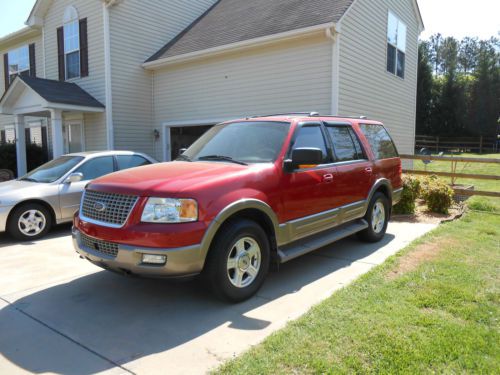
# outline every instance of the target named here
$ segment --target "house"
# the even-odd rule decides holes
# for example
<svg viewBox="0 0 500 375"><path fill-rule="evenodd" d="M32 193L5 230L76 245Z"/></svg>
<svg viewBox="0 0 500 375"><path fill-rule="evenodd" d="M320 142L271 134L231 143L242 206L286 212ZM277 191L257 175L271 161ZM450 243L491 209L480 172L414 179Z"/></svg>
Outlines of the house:
<svg viewBox="0 0 500 375"><path fill-rule="evenodd" d="M383 121L390 130L400 150L409 154L414 148L417 71L417 43L423 24L416 0L146 0L38 0L27 20L27 27L0 39L1 68L0 89L0 130L4 141L17 141L17 154L20 173L26 170L25 140L45 143L53 158L67 152L85 150L127 149L148 153L161 160L172 160L180 149L192 143L209 127L224 120L258 114L316 111L323 114L362 115Z"/></svg>

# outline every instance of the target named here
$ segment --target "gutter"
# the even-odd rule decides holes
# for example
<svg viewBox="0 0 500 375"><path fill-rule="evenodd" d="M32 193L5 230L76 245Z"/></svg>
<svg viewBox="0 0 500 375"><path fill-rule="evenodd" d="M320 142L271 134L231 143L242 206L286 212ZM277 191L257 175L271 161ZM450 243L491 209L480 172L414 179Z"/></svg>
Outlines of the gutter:
<svg viewBox="0 0 500 375"><path fill-rule="evenodd" d="M305 36L328 30L335 28L335 23L325 23L327 24L316 25L311 27L294 30L238 42L194 52L171 57L163 58L142 64L142 67L147 70L153 70L176 64L219 55L224 53L233 52L258 46L263 46L274 43L278 41L284 41L296 38L301 36Z"/></svg>
<svg viewBox="0 0 500 375"><path fill-rule="evenodd" d="M106 103L105 105L106 109L105 114L106 120L107 150L114 150L114 131L113 116L112 93L111 66L110 39L109 11L109 7L113 6L117 2L113 0L111 1L103 1L103 17L104 39L104 55L105 77L105 99Z"/></svg>

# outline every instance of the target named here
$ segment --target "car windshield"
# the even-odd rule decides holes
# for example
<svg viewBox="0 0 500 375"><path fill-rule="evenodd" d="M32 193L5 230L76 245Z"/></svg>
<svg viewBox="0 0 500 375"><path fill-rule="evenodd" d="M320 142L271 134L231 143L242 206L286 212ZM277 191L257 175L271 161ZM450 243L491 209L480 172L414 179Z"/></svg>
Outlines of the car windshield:
<svg viewBox="0 0 500 375"><path fill-rule="evenodd" d="M41 183L50 183L55 181L59 179L67 173L85 158L78 156L62 156L47 163L32 171L20 179L24 181L29 181Z"/></svg>
<svg viewBox="0 0 500 375"><path fill-rule="evenodd" d="M199 161L209 161L232 162L240 164L274 162L277 158L290 128L290 124L281 122L242 122L217 125L212 128L208 131L191 146L178 160Z"/></svg>

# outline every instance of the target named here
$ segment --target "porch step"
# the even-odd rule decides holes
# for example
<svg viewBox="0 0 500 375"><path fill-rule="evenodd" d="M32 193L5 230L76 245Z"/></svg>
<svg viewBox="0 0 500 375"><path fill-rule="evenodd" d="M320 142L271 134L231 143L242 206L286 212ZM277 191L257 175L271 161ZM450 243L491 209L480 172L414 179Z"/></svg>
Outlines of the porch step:
<svg viewBox="0 0 500 375"><path fill-rule="evenodd" d="M368 224L364 219L360 219L353 222L344 224L329 230L294 242L278 249L279 262L284 263L308 253L316 250L368 228Z"/></svg>

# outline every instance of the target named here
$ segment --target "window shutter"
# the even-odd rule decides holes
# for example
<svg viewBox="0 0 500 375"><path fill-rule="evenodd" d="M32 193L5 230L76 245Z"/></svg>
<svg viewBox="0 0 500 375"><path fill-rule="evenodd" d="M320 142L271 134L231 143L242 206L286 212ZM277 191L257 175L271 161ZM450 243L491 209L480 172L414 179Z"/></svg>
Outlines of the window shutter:
<svg viewBox="0 0 500 375"><path fill-rule="evenodd" d="M63 27L59 27L57 30L57 34L58 56L59 81L65 81L65 65L64 44L64 31Z"/></svg>
<svg viewBox="0 0 500 375"><path fill-rule="evenodd" d="M81 19L79 22L79 26L80 48L80 70L81 68L80 77L86 77L89 75L88 56L88 48L87 25L87 19Z"/></svg>
<svg viewBox="0 0 500 375"><path fill-rule="evenodd" d="M29 45L29 54L30 72L30 76L32 77L36 77L36 62L35 49L35 45L34 43Z"/></svg>
<svg viewBox="0 0 500 375"><path fill-rule="evenodd" d="M9 87L9 68L8 53L4 54L4 72L5 86L5 90L6 92Z"/></svg>

